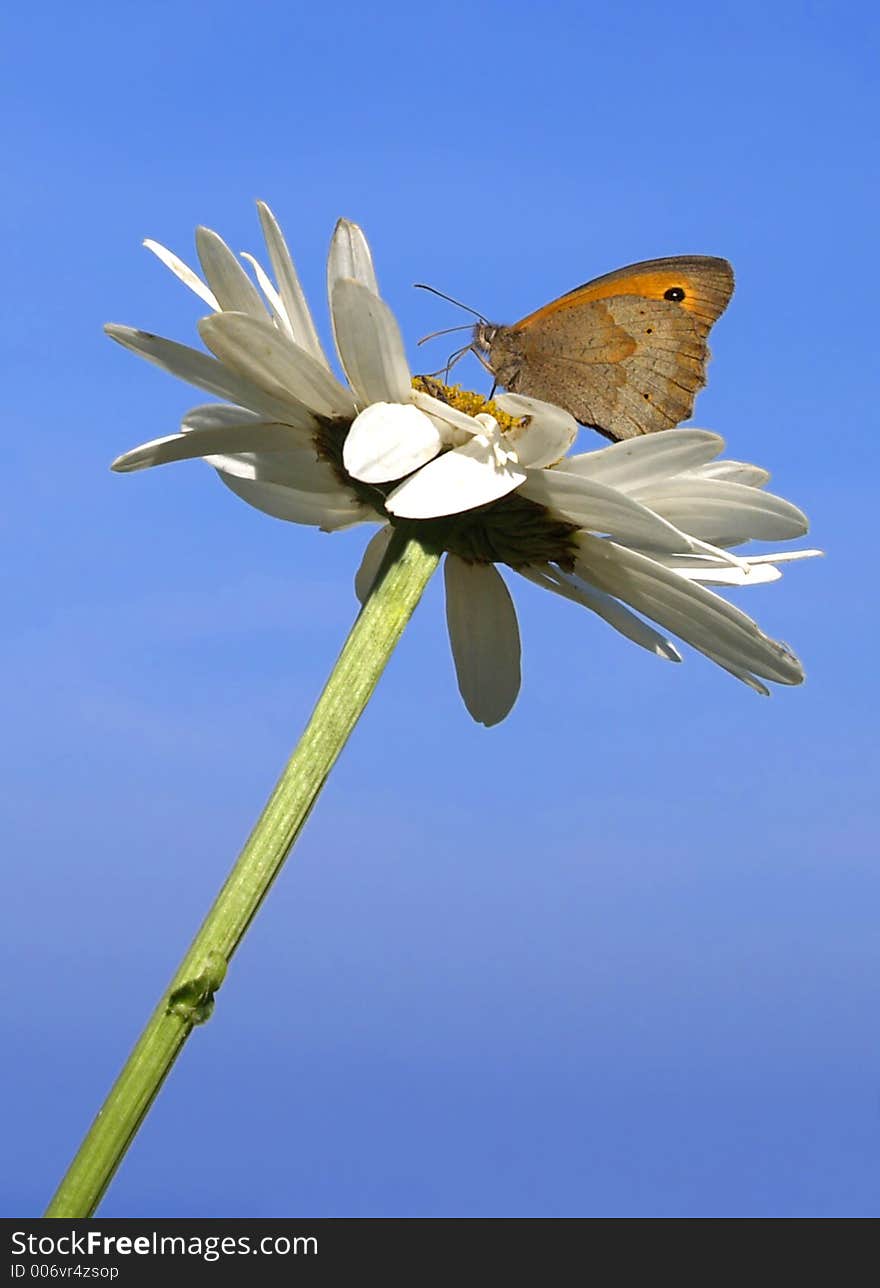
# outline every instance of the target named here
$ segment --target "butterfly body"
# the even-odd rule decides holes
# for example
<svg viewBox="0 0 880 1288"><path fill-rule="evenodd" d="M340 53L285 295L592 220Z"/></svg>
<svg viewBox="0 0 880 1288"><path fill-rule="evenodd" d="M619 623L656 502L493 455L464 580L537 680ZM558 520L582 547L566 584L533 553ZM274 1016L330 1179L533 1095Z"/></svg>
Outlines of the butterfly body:
<svg viewBox="0 0 880 1288"><path fill-rule="evenodd" d="M705 336L726 306L733 291L733 271L725 259L691 256L653 260L631 265L584 284L509 327L480 322L473 330L472 348L504 388L561 405L583 424L594 427L611 439L624 439L676 426L692 414L696 393L704 384L709 352Z"/></svg>

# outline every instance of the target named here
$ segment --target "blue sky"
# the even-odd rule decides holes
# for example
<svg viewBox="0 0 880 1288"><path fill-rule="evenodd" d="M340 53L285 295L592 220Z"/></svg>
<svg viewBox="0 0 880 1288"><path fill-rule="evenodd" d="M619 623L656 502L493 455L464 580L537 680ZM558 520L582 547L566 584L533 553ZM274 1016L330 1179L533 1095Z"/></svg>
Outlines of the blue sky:
<svg viewBox="0 0 880 1288"><path fill-rule="evenodd" d="M880 1111L878 1007L874 517L876 509L876 13L866 4L556 4L404 6L156 3L15 6L2 19L0 94L7 123L3 337L6 476L3 663L3 918L5 1214L39 1212L212 897L295 740L356 611L350 583L365 539L360 530L332 537L271 520L240 504L197 462L120 478L106 468L120 451L171 430L198 395L106 342L100 324L120 320L189 341L201 307L139 245L151 235L190 259L195 224L212 225L237 249L259 249L254 198L269 200L282 222L323 328L324 253L336 217L356 218L371 238L383 288L408 339L461 320L450 306L410 288L424 279L509 322L583 280L640 258L679 253L725 254L737 267L737 294L712 336L714 357L694 422L722 432L733 456L767 465L779 491L807 509L826 555L743 602L805 659L807 685L762 701L693 653L674 669L629 646L586 612L516 584L524 647L524 693L508 722L491 732L470 724L456 693L437 584L432 586L219 997L215 1019L193 1037L106 1199L105 1216L333 1215L848 1216L876 1213ZM462 365L460 376L485 389L479 367Z"/></svg>

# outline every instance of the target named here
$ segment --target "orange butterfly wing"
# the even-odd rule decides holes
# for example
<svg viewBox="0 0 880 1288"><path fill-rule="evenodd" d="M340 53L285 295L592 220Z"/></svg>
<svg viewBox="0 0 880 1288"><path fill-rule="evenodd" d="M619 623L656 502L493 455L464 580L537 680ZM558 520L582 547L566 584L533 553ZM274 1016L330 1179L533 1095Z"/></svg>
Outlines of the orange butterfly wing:
<svg viewBox="0 0 880 1288"><path fill-rule="evenodd" d="M692 414L695 395L705 383L708 331L726 307L733 290L733 271L727 260L694 256L650 260L625 267L578 287L509 327L493 327L487 362L504 388L554 402L570 411L574 418L616 440L673 427Z"/></svg>
<svg viewBox="0 0 880 1288"><path fill-rule="evenodd" d="M514 324L511 331L522 331L556 313L578 307L589 302L617 296L636 296L652 300L671 299L692 317L699 332L705 335L727 306L734 290L734 276L732 266L724 258L699 256L679 256L643 261L614 271L577 287ZM683 297L673 298L678 291L683 292Z"/></svg>

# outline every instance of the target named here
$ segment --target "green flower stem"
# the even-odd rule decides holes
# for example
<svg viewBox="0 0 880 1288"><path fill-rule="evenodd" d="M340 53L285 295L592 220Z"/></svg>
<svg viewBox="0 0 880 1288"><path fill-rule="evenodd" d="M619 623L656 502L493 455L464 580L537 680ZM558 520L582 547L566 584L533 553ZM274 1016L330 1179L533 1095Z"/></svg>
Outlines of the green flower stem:
<svg viewBox="0 0 880 1288"><path fill-rule="evenodd" d="M439 553L403 528L396 529L375 586L357 619L301 739L252 832L238 860L96 1118L45 1214L59 1219L92 1215L193 1027L207 1019L233 953L241 941L306 820L336 760L365 707L438 562Z"/></svg>

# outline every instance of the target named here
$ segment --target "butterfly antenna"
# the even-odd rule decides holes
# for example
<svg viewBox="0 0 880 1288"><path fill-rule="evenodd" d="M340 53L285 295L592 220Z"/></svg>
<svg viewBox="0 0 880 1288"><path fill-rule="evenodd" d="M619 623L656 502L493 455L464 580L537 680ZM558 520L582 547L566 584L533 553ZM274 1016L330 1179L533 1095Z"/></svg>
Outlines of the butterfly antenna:
<svg viewBox="0 0 880 1288"><path fill-rule="evenodd" d="M443 335L448 334L462 330L467 330L471 329L471 324L463 324L458 326L442 329L424 336L416 342L419 347L426 342Z"/></svg>
<svg viewBox="0 0 880 1288"><path fill-rule="evenodd" d="M423 289L430 292L462 309L471 313L484 323L488 324L488 320L479 312L431 286L421 283L414 284L414 289Z"/></svg>
<svg viewBox="0 0 880 1288"><path fill-rule="evenodd" d="M437 378L443 375L444 383L448 382L449 373L454 365L471 349L471 345L467 345L452 353L444 367L428 374L430 378Z"/></svg>

